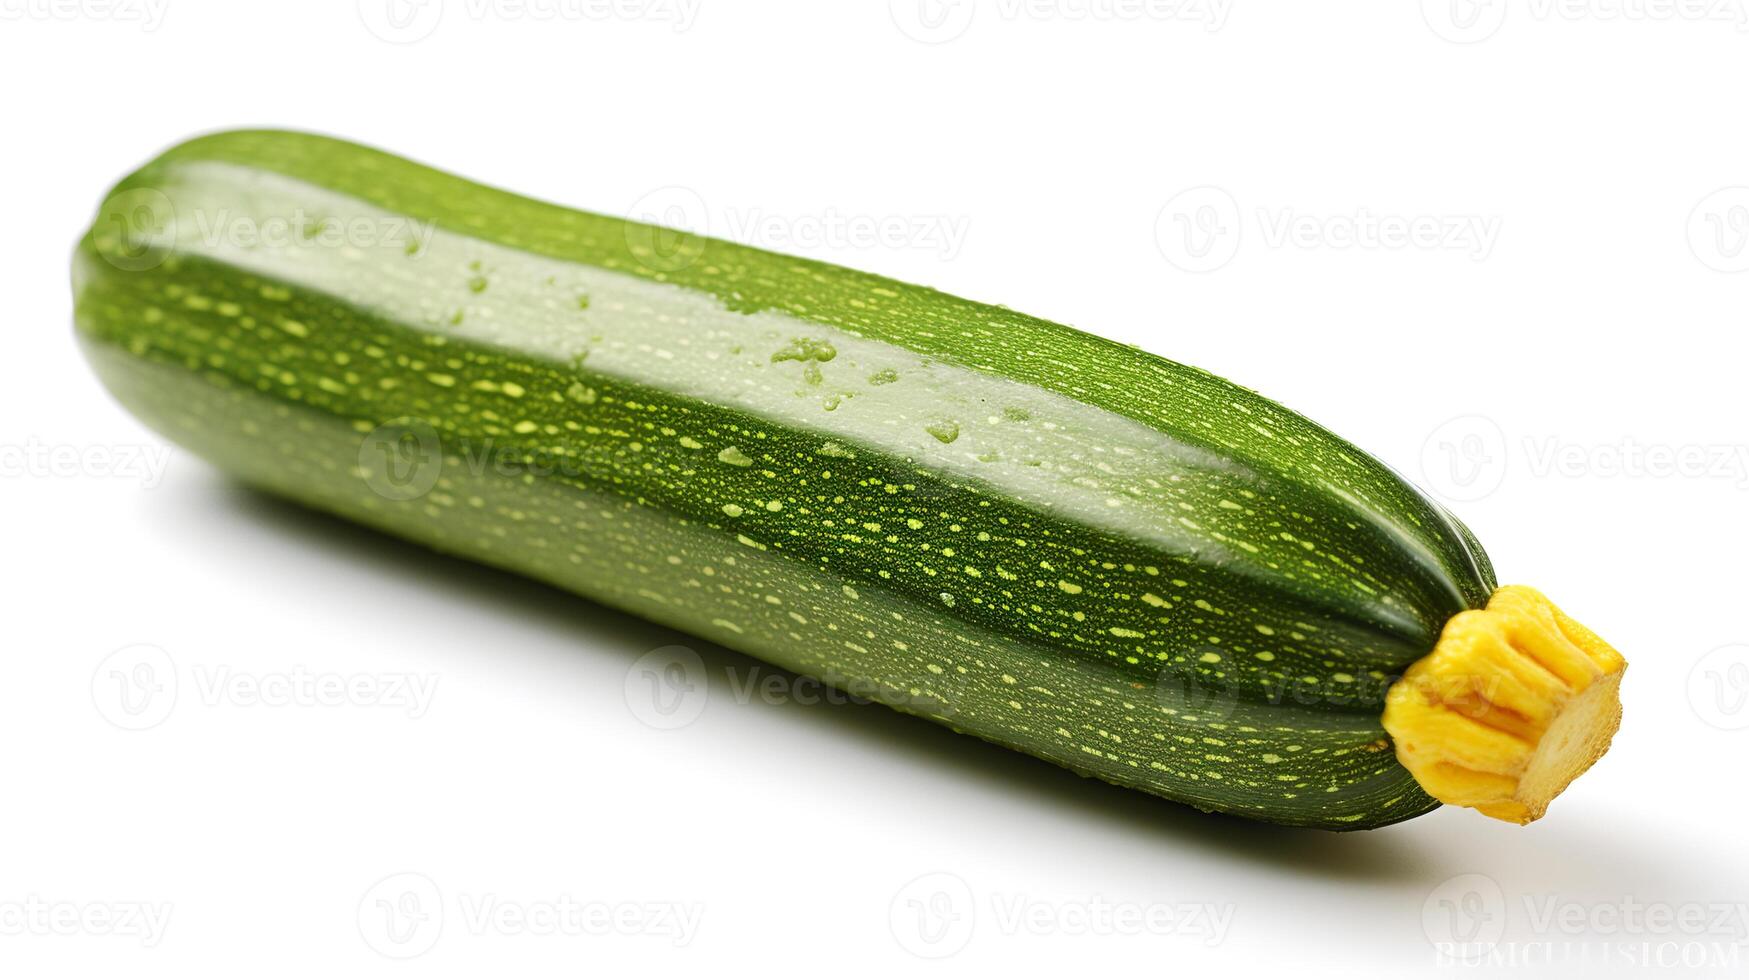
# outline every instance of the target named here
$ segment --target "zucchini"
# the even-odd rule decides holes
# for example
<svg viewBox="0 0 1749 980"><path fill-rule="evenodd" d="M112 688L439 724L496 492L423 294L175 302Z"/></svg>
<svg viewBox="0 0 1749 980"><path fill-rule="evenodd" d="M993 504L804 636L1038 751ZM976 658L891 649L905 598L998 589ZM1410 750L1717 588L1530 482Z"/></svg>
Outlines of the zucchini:
<svg viewBox="0 0 1749 980"><path fill-rule="evenodd" d="M1500 589L1484 550L1458 521L1366 453L1291 411L1208 373L1056 324L872 275L516 197L368 148L307 134L247 130L206 136L172 148L114 188L74 255L75 322L85 355L115 398L157 430L249 484L444 551L513 570L1078 771L1205 809L1331 830L1379 827L1454 801L1522 822L1607 746L1619 657L1587 631L1578 647L1538 594ZM1537 690L1531 676L1552 643L1571 668ZM1510 715L1512 747L1484 744Z"/></svg>

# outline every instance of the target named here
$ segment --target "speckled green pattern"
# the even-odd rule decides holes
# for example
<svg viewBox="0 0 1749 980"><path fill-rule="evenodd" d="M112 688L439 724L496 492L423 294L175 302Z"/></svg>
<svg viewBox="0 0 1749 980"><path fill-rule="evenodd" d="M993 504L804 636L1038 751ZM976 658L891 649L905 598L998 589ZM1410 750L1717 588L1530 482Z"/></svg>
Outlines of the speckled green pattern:
<svg viewBox="0 0 1749 980"><path fill-rule="evenodd" d="M1378 721L1387 682L1430 648L1449 615L1484 603L1494 584L1486 558L1461 527L1370 457L1291 412L1212 376L1071 329L872 276L528 201L367 149L307 135L250 132L210 136L176 148L118 186L75 258L76 319L90 359L117 397L153 426L239 477L313 506L573 590L1100 778L1206 808L1286 823L1350 830L1395 822L1436 806L1396 763Z"/></svg>

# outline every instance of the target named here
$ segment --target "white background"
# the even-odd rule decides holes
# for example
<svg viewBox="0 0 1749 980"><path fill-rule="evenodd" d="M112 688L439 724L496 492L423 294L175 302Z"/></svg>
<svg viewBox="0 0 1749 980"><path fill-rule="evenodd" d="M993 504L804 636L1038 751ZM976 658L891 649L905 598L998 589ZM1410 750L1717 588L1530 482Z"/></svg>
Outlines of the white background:
<svg viewBox="0 0 1749 980"><path fill-rule="evenodd" d="M0 450L6 620L0 710L8 789L0 819L0 974L10 976L696 976L709 969L790 975L1231 976L1417 976L1465 972L1435 944L1473 937L1523 976L1639 976L1684 959L1722 977L1749 965L1744 813L1749 681L1742 556L1749 551L1749 400L1742 383L1749 290L1749 43L1741 0L1718 4L1218 3L815 2L427 3L398 29L381 3L0 0L7 357L0 358ZM1625 722L1611 755L1526 830L1451 808L1381 832L1337 836L1218 819L1092 782L873 706L810 704L816 689L665 629L241 492L133 421L104 394L71 343L68 255L107 186L167 145L202 131L244 124L308 128L366 141L499 186L598 212L671 215L712 233L920 282L1060 320L1216 371L1325 422L1447 499L1488 545L1505 580L1536 584L1629 655ZM639 657L674 643L696 649L711 683L695 722L662 731L635 708ZM335 705L249 696L288 678L436 685L417 707L364 690ZM544 928L540 913L566 898L614 916ZM144 716L114 701L120 677L158 686ZM739 696L747 677L774 678L783 696ZM1702 918L1644 918L1640 905Z"/></svg>

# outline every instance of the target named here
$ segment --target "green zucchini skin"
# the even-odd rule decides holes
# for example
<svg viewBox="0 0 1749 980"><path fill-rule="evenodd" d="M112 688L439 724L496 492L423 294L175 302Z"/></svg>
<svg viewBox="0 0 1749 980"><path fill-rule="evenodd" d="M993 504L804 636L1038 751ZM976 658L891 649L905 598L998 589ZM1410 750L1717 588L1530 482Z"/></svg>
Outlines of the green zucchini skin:
<svg viewBox="0 0 1749 980"><path fill-rule="evenodd" d="M1285 824L1343 830L1383 826L1437 807L1397 762L1378 720L1387 684L1431 648L1451 614L1483 605L1496 584L1486 554L1461 525L1379 462L1298 414L1210 374L1050 322L863 273L529 200L357 145L303 133L251 131L210 134L173 148L116 186L74 256L75 321L82 348L108 389L147 424L245 482L447 552L513 570L1099 778L1207 809ZM292 221L292 235L237 235Z"/></svg>

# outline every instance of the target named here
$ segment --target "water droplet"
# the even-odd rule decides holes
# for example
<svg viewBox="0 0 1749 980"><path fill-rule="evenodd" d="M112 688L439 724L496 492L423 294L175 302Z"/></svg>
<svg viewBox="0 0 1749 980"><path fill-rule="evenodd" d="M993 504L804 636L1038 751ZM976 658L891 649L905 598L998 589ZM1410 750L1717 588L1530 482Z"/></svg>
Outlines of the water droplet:
<svg viewBox="0 0 1749 980"><path fill-rule="evenodd" d="M868 377L868 383L872 386L879 386L895 382L900 379L897 371L891 368L887 368L875 372Z"/></svg>
<svg viewBox="0 0 1749 980"><path fill-rule="evenodd" d="M805 337L792 338L790 343L776 351L769 357L772 363L787 361L818 362L829 362L836 357L836 348L828 341Z"/></svg>
<svg viewBox="0 0 1749 980"><path fill-rule="evenodd" d="M952 443L960 436L960 427L957 422L950 420L943 420L925 426L926 431L942 443L947 445Z"/></svg>
<svg viewBox="0 0 1749 980"><path fill-rule="evenodd" d="M729 465L741 467L750 467L754 461L735 446L729 446L719 452L717 457L719 461Z"/></svg>

